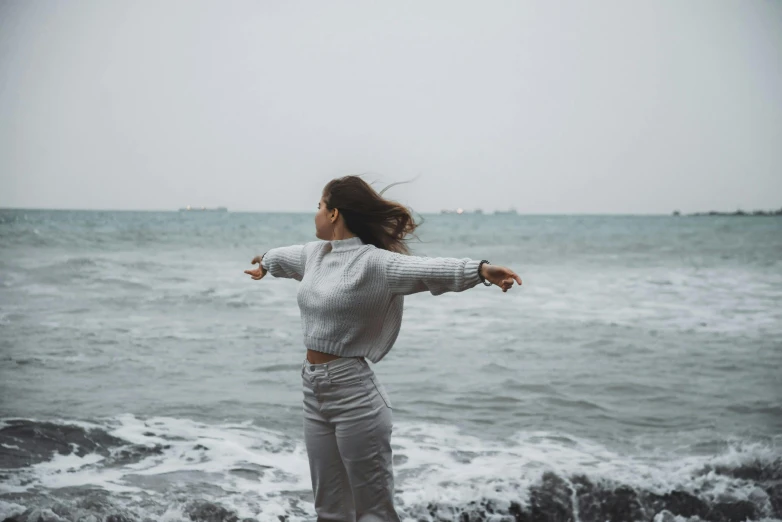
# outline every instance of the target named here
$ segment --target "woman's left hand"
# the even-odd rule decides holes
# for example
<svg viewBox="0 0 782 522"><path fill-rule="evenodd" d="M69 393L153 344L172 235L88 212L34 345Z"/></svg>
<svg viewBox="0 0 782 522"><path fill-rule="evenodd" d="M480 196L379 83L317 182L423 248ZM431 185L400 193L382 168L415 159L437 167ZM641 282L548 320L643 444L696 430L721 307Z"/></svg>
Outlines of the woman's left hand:
<svg viewBox="0 0 782 522"><path fill-rule="evenodd" d="M249 270L245 270L244 273L250 275L253 280L260 280L268 273L266 269L264 269L261 263L263 256L255 256L251 262L251 264L258 264L258 268Z"/></svg>
<svg viewBox="0 0 782 522"><path fill-rule="evenodd" d="M497 286L501 287L503 292L507 292L513 285L514 281L521 285L522 280L515 272L508 268L484 263L481 267L481 274L484 278L486 280Z"/></svg>

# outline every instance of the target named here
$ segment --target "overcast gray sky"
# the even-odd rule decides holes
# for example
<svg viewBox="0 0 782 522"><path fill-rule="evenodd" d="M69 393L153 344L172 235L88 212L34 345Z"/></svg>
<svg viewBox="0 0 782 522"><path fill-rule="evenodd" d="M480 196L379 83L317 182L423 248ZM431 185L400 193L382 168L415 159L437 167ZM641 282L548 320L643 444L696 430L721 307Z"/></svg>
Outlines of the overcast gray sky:
<svg viewBox="0 0 782 522"><path fill-rule="evenodd" d="M231 211L314 211L323 185L334 176L366 172L378 185L420 176L414 183L391 188L386 194L424 213L457 207L491 209L514 207L523 213L654 213L782 207L782 1L707 0L554 2L546 1L228 2L0 1L0 207L128 209L175 209L184 205L228 206Z"/></svg>

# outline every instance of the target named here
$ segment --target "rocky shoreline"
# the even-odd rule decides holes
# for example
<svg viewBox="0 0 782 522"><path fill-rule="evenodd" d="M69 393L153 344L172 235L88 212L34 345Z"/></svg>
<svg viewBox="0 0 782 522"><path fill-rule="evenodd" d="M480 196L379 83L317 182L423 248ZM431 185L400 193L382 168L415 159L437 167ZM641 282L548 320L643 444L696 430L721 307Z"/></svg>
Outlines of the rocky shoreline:
<svg viewBox="0 0 782 522"><path fill-rule="evenodd" d="M449 504L435 502L396 506L401 516L427 522L457 521L462 522L636 522L734 522L782 520L782 455L749 460L733 465L705 465L697 469L686 482L666 490L656 486L641 487L578 473L570 475L546 471L514 500L482 499ZM197 522L258 522L257 518L242 518L231 507L230 499L199 498L183 491L138 497L132 500L91 485L46 491L33 489L26 492L0 494L0 522L171 522L179 520ZM100 429L87 429L77 426L25 420L9 420L0 430L0 479L8 479L13 470L47 461L55 454L101 454L107 465L127 464L161 452L166 446L145 447L130 445ZM283 513L277 517L281 521L308 519L312 508L303 505L303 497L291 493ZM265 513L262 503L257 506L257 513ZM526 483L520 476L518 484Z"/></svg>
<svg viewBox="0 0 782 522"><path fill-rule="evenodd" d="M528 502L498 502L491 500L473 501L460 505L430 504L426 506L399 507L400 514L420 521L499 522L630 522L634 521L655 522L685 521L690 522L737 522L782 519L782 458L770 465L757 465L732 468L703 470L706 474L725 475L745 480L754 489L746 499L732 498L728 495L715 499L705 498L692 491L674 490L663 494L635 489L619 483L594 482L582 474L566 478L550 472L543 474L539 482L530 487ZM124 509L114 504L105 492L94 491L71 502L47 501L7 517L2 522L158 522L153 516L139 516L135 509ZM258 522L253 518L239 518L236 513L217 502L195 500L175 499L181 502L182 519L194 522ZM285 522L290 517L280 515L278 520ZM15 502L6 496L5 501ZM16 502L25 503L20 497ZM165 518L171 520L170 512Z"/></svg>

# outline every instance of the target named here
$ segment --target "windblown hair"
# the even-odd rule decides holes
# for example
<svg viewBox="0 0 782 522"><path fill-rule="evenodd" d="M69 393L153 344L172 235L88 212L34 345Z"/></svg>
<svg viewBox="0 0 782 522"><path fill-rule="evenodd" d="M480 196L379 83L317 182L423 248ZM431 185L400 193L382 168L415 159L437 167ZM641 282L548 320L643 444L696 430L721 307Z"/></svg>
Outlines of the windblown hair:
<svg viewBox="0 0 782 522"><path fill-rule="evenodd" d="M338 209L343 217L347 228L356 235L366 244L370 244L382 249L405 254L409 254L405 236L412 234L419 225L414 220L409 210L404 205L383 198L381 193L376 192L370 185L358 176L351 175L333 179L324 187L323 196L329 210Z"/></svg>

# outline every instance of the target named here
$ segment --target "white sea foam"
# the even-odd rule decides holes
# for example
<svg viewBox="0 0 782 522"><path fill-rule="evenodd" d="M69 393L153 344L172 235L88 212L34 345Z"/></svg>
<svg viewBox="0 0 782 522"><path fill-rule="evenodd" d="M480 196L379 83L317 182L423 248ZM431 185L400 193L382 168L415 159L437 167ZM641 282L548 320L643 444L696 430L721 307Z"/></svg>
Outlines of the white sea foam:
<svg viewBox="0 0 782 522"><path fill-rule="evenodd" d="M0 520L5 520L20 514L25 511L25 507L22 505L16 503L0 500Z"/></svg>
<svg viewBox="0 0 782 522"><path fill-rule="evenodd" d="M761 445L734 446L728 454L717 457L684 457L671 455L663 459L621 454L593 441L541 432L519 432L509 441L489 442L463 434L451 426L424 425L406 425L395 429L395 455L408 457L405 463L395 466L395 471L404 477L399 497L406 506L423 505L432 502L448 505L462 505L469 500L493 499L500 502L525 501L530 486L539 481L545 471L553 472L563 479L577 475L585 475L593 482L607 481L661 494L675 490L696 492L704 497L747 499L755 488L753 484L711 471L702 472L709 465L736 465L757 460L769 461L779 454L775 450Z"/></svg>

